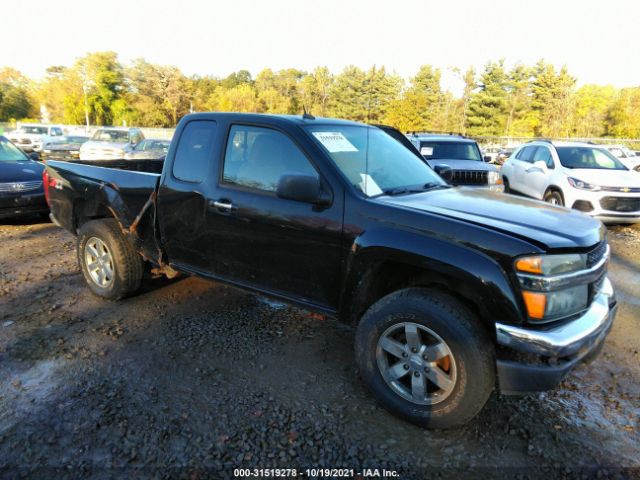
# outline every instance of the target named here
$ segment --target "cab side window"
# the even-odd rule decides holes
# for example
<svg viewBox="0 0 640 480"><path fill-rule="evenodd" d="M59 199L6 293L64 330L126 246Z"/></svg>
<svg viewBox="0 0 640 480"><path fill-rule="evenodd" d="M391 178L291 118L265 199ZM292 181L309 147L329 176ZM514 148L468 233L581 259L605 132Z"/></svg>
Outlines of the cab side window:
<svg viewBox="0 0 640 480"><path fill-rule="evenodd" d="M536 149L531 161L533 164L537 161L542 161L546 163L547 168L552 169L554 168L554 164L550 150L546 147L540 146L536 148Z"/></svg>
<svg viewBox="0 0 640 480"><path fill-rule="evenodd" d="M180 138L175 157L172 170L174 177L185 182L200 183L205 179L210 168L214 153L215 137L217 130L217 123L213 121L198 120L189 122L185 127Z"/></svg>
<svg viewBox="0 0 640 480"><path fill-rule="evenodd" d="M292 140L286 135L276 130L259 127L233 125L228 138L224 162L223 183L269 192L275 192L280 178L283 174L302 174L319 176L307 158Z"/></svg>
<svg viewBox="0 0 640 480"><path fill-rule="evenodd" d="M523 148L517 155L516 158L523 161L530 163L532 163L532 158L535 151L536 147L532 147L531 146Z"/></svg>

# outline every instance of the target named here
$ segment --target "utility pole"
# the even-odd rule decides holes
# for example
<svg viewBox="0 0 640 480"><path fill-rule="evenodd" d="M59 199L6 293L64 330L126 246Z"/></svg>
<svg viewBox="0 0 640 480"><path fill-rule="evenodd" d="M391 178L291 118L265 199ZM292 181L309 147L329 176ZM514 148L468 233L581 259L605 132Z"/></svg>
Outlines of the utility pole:
<svg viewBox="0 0 640 480"><path fill-rule="evenodd" d="M88 135L90 125L89 118L88 106L87 93L87 85L86 66L83 65L82 70L82 85L84 102L85 116L86 128L86 132Z"/></svg>

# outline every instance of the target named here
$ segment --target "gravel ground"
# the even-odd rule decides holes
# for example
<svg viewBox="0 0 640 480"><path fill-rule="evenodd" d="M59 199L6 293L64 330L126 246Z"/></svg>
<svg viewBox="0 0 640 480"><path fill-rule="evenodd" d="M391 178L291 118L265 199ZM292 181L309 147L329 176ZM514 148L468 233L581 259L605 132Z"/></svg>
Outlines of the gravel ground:
<svg viewBox="0 0 640 480"><path fill-rule="evenodd" d="M429 432L400 421L379 408L365 390L353 365L353 330L336 322L195 278L167 281L147 280L142 294L115 304L97 299L85 288L74 257L75 238L51 224L0 224L0 474L4 477L30 476L36 478L70 477L230 478L234 468L302 467L393 468L403 478L505 477L627 478L640 477L640 228L614 227L609 233L614 255L610 271L621 302L620 312L602 355L595 363L577 368L556 391L520 398L494 396L479 417L461 429Z"/></svg>

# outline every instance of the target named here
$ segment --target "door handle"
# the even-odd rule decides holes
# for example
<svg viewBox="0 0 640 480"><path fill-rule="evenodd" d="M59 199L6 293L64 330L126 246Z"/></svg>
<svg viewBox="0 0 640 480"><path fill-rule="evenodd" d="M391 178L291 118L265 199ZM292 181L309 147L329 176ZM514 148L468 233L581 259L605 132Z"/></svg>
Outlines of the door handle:
<svg viewBox="0 0 640 480"><path fill-rule="evenodd" d="M222 199L216 201L210 200L209 203L209 207L214 209L223 210L227 212L230 212L235 209L233 205L230 201Z"/></svg>

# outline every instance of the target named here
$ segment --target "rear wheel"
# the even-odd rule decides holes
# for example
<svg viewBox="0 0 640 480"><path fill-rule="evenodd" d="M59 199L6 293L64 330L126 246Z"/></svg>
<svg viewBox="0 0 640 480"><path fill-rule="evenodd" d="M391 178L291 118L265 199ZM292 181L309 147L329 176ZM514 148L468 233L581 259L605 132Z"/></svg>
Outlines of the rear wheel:
<svg viewBox="0 0 640 480"><path fill-rule="evenodd" d="M555 190L550 190L546 192L544 197L544 201L549 203L553 205L564 206L564 201L561 193Z"/></svg>
<svg viewBox="0 0 640 480"><path fill-rule="evenodd" d="M508 179L505 177L503 177L504 191L504 193L510 193L510 188Z"/></svg>
<svg viewBox="0 0 640 480"><path fill-rule="evenodd" d="M493 344L477 318L458 300L442 292L420 288L407 288L393 293L376 302L364 315L358 327L356 338L356 356L361 375L376 398L387 410L413 423L430 428L445 428L466 423L482 409L495 385L495 365Z"/></svg>
<svg viewBox="0 0 640 480"><path fill-rule="evenodd" d="M139 289L143 274L144 263L131 244L124 236L114 218L89 221L81 227L78 234L77 254L79 263L86 282L91 291L98 296L112 300L118 300L133 293Z"/></svg>

